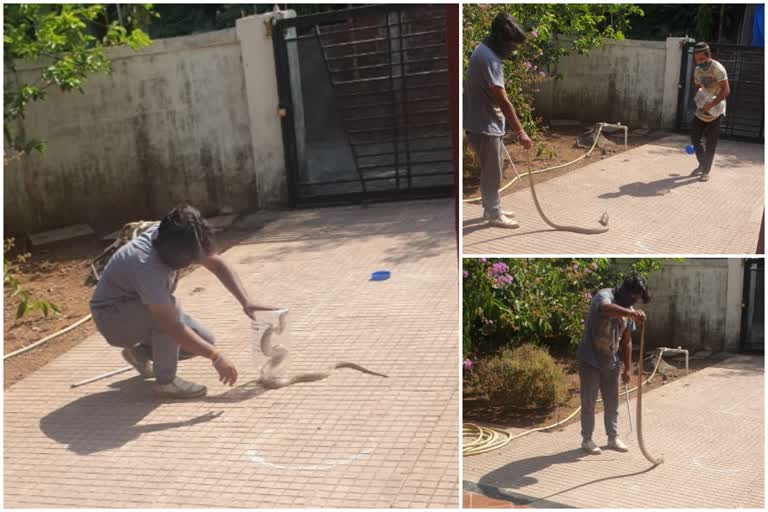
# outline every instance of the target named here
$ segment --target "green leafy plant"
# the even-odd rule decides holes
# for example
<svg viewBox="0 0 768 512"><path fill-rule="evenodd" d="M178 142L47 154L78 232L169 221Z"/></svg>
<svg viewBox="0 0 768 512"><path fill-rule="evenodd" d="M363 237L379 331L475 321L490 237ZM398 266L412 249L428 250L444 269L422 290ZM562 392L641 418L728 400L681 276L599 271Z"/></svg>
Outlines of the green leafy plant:
<svg viewBox="0 0 768 512"><path fill-rule="evenodd" d="M484 359L465 377L472 388L480 395L493 402L518 407L552 407L562 402L567 397L563 371L555 362L546 349L530 344L525 344L513 349L505 348L497 355Z"/></svg>
<svg viewBox="0 0 768 512"><path fill-rule="evenodd" d="M472 51L488 35L492 21L499 12L507 12L516 18L528 32L528 41L518 49L514 59L504 62L507 94L527 132L533 138L537 138L540 119L534 115L533 96L544 79L562 78L556 71L556 66L560 58L571 53L583 54L600 47L604 39L624 39L624 34L630 26L630 18L643 15L643 9L631 4L545 4L523 3L519 4L464 4L463 9L463 65L466 70Z"/></svg>
<svg viewBox="0 0 768 512"><path fill-rule="evenodd" d="M8 298L15 298L18 302L16 313L16 320L20 319L32 311L40 311L46 318L52 313L60 313L59 309L56 305L45 299L35 299L31 297L30 292L22 287L17 277L17 273L20 265L24 264L30 257L29 253L23 253L11 258L9 255L14 247L15 242L14 238L4 239L4 291Z"/></svg>
<svg viewBox="0 0 768 512"><path fill-rule="evenodd" d="M77 90L84 94L83 85L88 75L95 73L107 73L111 71L111 63L104 53L105 47L126 45L135 50L152 44L149 38L137 25L153 14L151 4L125 6L125 16L120 10L118 19L110 21L108 6L103 4L4 4L4 137L7 153L13 151L25 154L33 151L44 152L46 141L25 135L21 122L30 103L46 100L49 89L54 87L64 91ZM45 64L34 79L29 79L29 72L21 73L17 66L20 61Z"/></svg>
<svg viewBox="0 0 768 512"><path fill-rule="evenodd" d="M664 260L649 258L617 261L604 258L567 258L505 259L465 258L463 262L463 356L471 361L492 354L505 347L515 347L526 343L566 350L575 348L579 344L592 295L603 288L617 286L625 275L635 273L645 277L662 268Z"/></svg>

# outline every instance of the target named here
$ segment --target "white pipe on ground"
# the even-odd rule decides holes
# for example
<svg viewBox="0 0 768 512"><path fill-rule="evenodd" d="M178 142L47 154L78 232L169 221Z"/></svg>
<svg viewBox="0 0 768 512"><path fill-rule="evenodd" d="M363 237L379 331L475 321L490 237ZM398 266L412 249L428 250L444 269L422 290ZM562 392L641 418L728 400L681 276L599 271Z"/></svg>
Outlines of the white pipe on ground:
<svg viewBox="0 0 768 512"><path fill-rule="evenodd" d="M680 354L684 354L685 358L685 362L686 374L687 375L689 371L689 351L686 349L682 349L680 346L676 348L659 347L657 350L661 351L663 355L668 354L675 355Z"/></svg>

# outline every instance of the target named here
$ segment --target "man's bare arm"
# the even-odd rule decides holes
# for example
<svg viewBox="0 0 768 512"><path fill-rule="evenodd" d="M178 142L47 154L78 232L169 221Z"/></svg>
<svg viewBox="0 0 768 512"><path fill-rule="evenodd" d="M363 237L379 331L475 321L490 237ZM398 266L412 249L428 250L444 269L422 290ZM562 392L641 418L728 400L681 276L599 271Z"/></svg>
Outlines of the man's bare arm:
<svg viewBox="0 0 768 512"><path fill-rule="evenodd" d="M248 294L234 269L222 258L219 255L215 254L210 256L201 262L203 266L214 274L217 278L230 292L239 302L247 315L252 316L254 311L269 310L274 310L274 307L252 302Z"/></svg>
<svg viewBox="0 0 768 512"><path fill-rule="evenodd" d="M608 303L606 304L601 304L600 309L601 314L610 318L632 318L630 319L641 321L645 319L645 315L642 311L626 308L614 303Z"/></svg>
<svg viewBox="0 0 768 512"><path fill-rule="evenodd" d="M491 86L490 91L497 105L502 111L506 119L510 122L516 133L520 143L526 150L532 148L532 141L525 132L516 114L515 110L508 97L504 88L497 86Z"/></svg>
<svg viewBox="0 0 768 512"><path fill-rule="evenodd" d="M505 117L515 132L519 134L522 131L524 131L523 127L516 114L514 107L508 97L504 87L496 86L491 86L490 89L491 94L495 101L497 106L501 109Z"/></svg>

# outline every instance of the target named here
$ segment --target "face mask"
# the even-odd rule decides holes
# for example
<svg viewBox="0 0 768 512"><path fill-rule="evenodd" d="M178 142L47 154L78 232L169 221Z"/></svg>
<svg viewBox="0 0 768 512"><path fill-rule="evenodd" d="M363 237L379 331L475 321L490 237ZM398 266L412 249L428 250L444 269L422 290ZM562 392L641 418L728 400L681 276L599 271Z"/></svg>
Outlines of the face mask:
<svg viewBox="0 0 768 512"><path fill-rule="evenodd" d="M615 295L615 299L617 304L621 306L626 308L631 306L635 304L635 302L632 298L631 294L623 292L620 288L619 290Z"/></svg>
<svg viewBox="0 0 768 512"><path fill-rule="evenodd" d="M488 36L484 39L483 43L491 49L501 60L510 60L514 55L518 45L510 41L504 41L497 37Z"/></svg>

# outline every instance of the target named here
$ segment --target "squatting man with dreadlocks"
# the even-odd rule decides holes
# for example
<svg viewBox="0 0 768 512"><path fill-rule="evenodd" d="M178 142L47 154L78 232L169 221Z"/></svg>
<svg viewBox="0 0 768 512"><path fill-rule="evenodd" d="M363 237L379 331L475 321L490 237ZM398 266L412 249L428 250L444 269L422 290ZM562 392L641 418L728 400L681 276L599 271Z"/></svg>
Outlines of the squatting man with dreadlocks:
<svg viewBox="0 0 768 512"><path fill-rule="evenodd" d="M532 147L532 141L525 132L506 93L502 61L513 59L517 49L526 41L527 35L516 20L508 13L499 13L493 20L490 33L474 50L470 58L464 88L464 124L467 140L478 157L481 169L480 186L485 219L493 226L505 228L517 228L519 224L508 217L514 214L502 210L500 192L503 164L502 152L505 132L505 119L509 121L522 146L527 150Z"/></svg>
<svg viewBox="0 0 768 512"><path fill-rule="evenodd" d="M581 396L581 423L582 449L590 454L596 455L602 452L592 439L595 423L595 407L599 390L604 402L604 424L608 440L607 448L623 452L629 451L627 447L618 437L619 381L620 370L622 365L621 379L624 384L629 382L631 374L632 345L631 334L636 328L636 322L645 322L646 316L643 311L634 309L633 305L641 300L646 304L651 300L645 280L637 276L630 276L625 278L621 287L602 289L593 296L583 335L577 351ZM642 365L642 353L640 359Z"/></svg>
<svg viewBox="0 0 768 512"><path fill-rule="evenodd" d="M211 360L221 382L228 385L234 384L238 377L237 370L230 360L214 347L214 337L209 330L181 310L174 296L180 270L194 263L199 263L214 274L218 279L240 303L246 315L252 316L255 311L276 309L253 302L243 287L235 271L217 254L212 232L197 209L184 205L175 208L163 218L159 225L148 230L121 248L112 256L103 273L93 294L90 305L94 321L99 331L110 345L123 348L122 355L144 378L155 377L154 390L158 396L174 398L191 398L203 396L207 391L205 386L189 382L176 376L178 360L201 356Z"/></svg>

